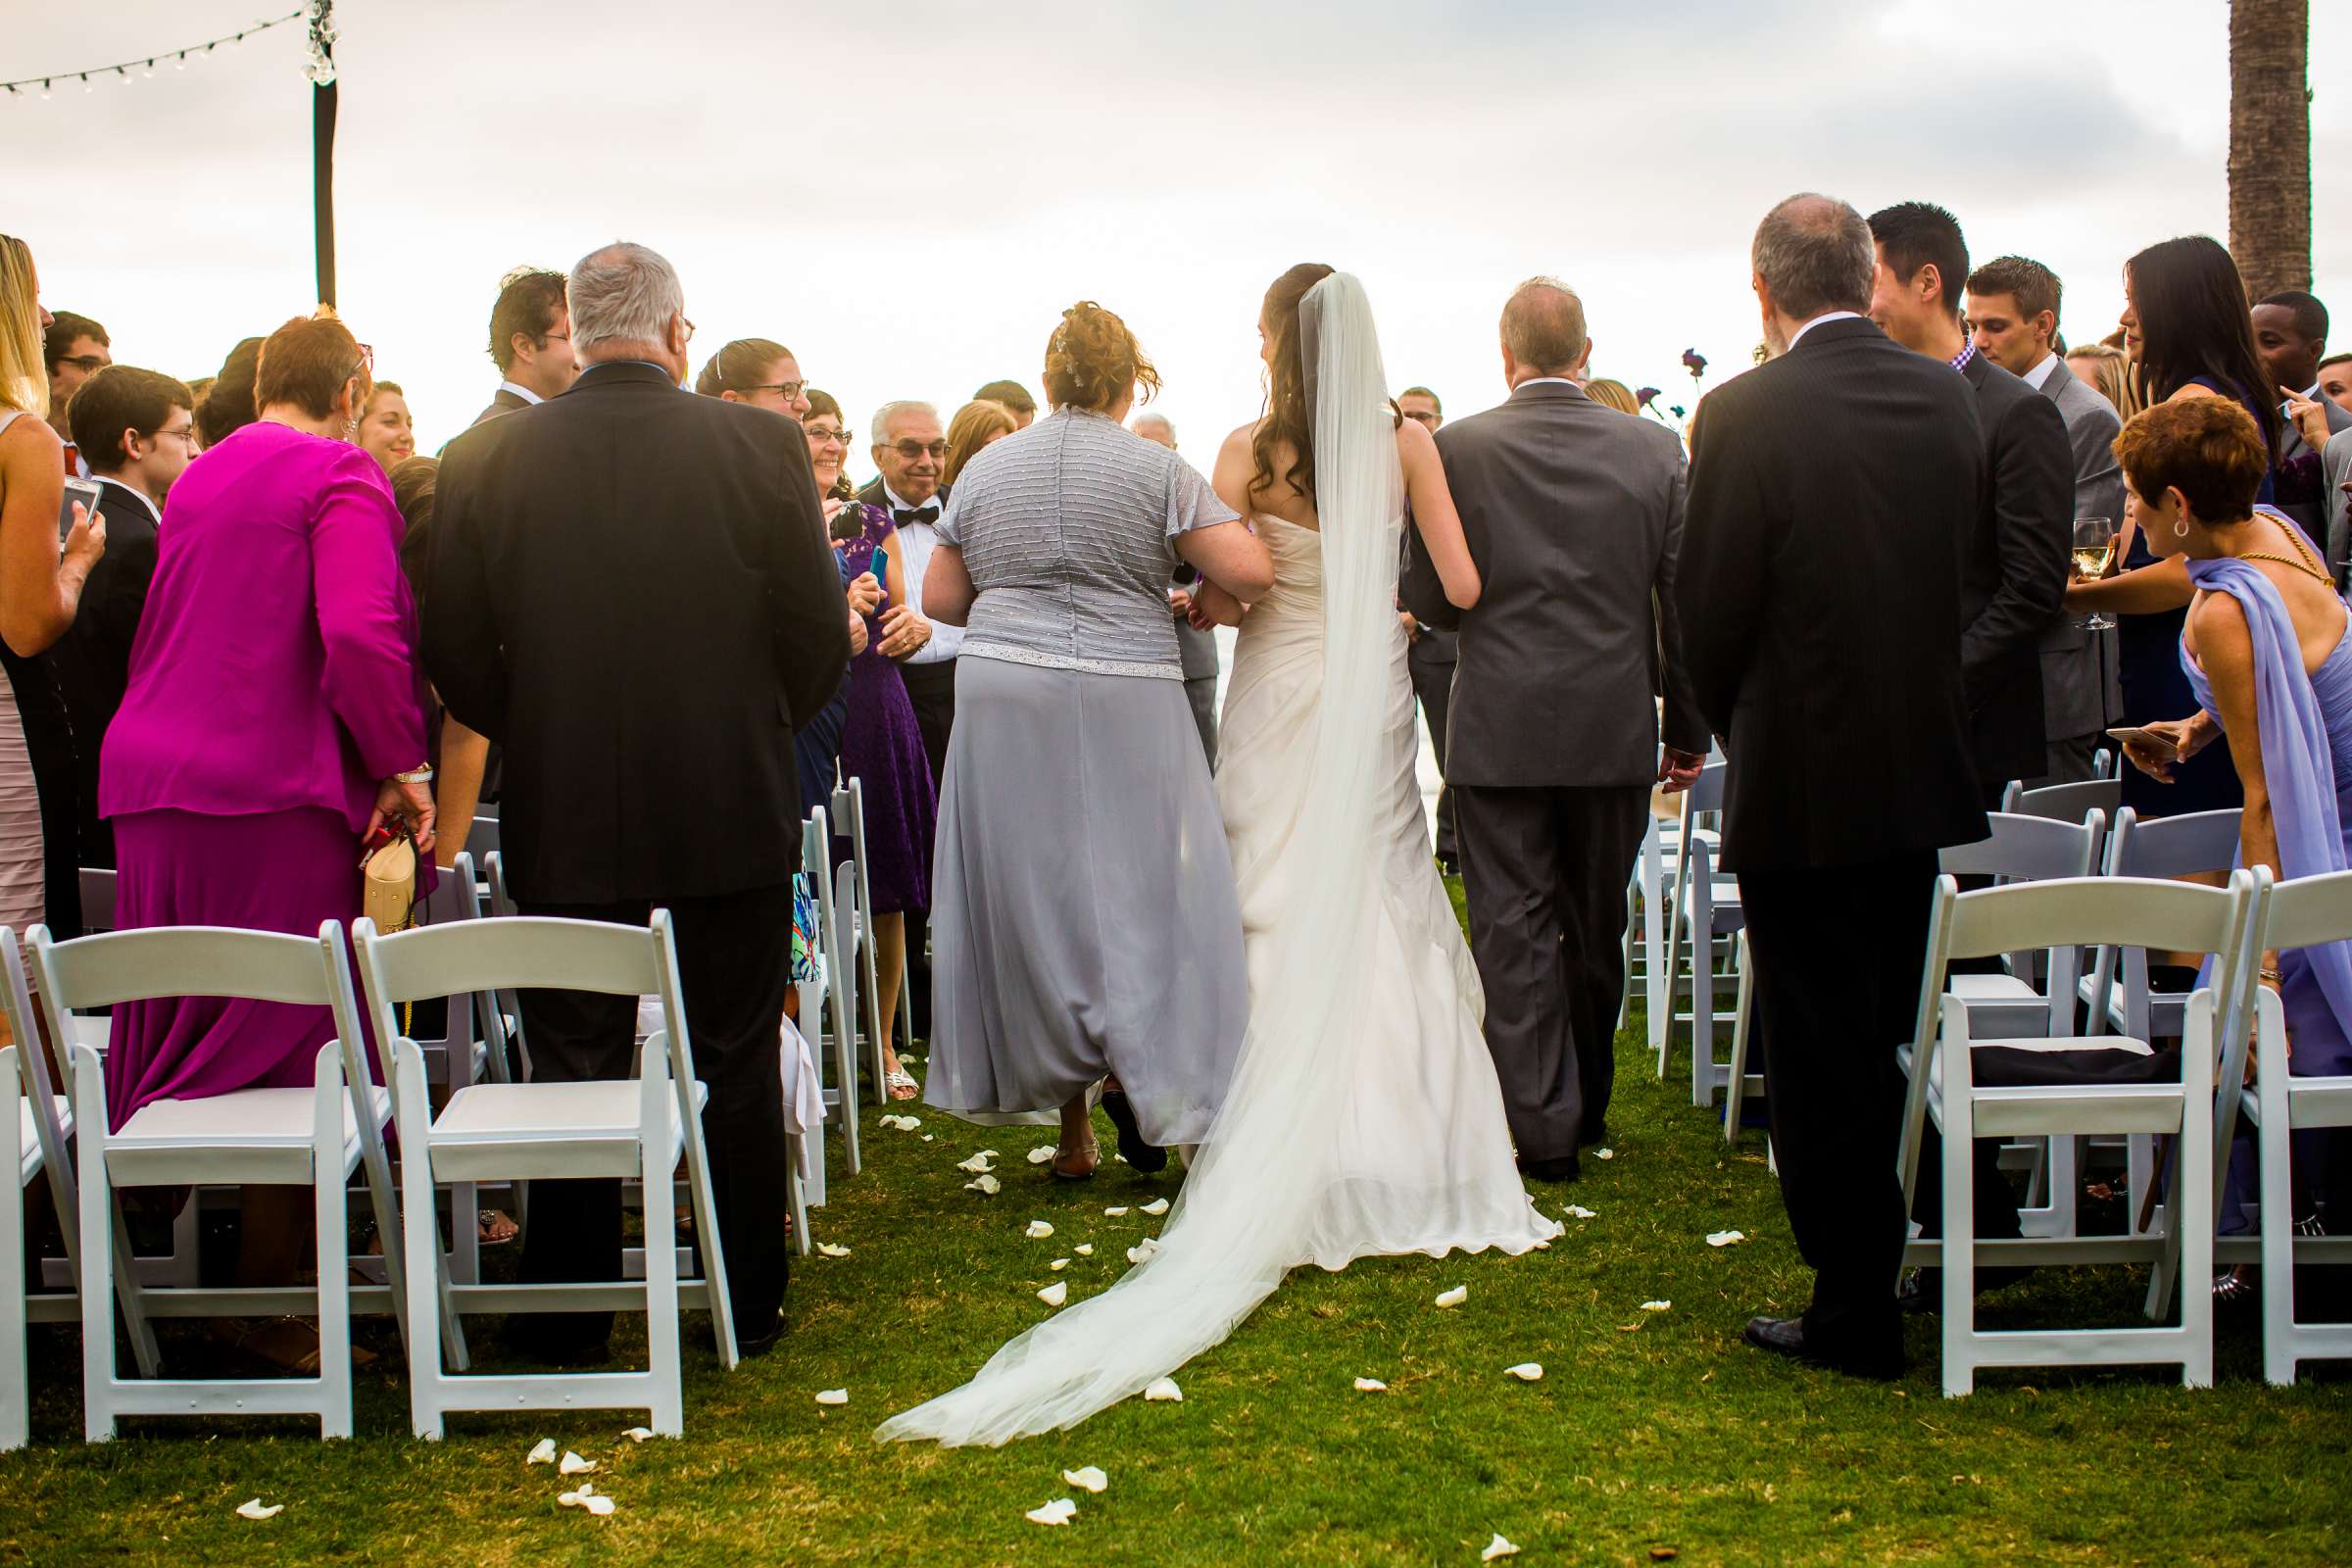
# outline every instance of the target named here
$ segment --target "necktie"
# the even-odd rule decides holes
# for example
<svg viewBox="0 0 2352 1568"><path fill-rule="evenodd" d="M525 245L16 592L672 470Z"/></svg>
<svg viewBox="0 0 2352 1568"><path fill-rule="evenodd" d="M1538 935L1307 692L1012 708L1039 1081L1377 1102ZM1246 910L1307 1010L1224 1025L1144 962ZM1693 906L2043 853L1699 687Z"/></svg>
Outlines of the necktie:
<svg viewBox="0 0 2352 1568"><path fill-rule="evenodd" d="M914 509L894 509L892 514L894 526L904 526L910 523L935 524L940 516L940 508L934 504Z"/></svg>

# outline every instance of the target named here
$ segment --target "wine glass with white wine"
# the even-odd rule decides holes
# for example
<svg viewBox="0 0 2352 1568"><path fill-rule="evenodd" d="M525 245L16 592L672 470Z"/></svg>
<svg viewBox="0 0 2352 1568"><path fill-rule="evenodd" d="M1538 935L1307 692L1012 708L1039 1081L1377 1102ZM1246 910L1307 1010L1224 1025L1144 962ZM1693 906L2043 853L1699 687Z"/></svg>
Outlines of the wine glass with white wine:
<svg viewBox="0 0 2352 1568"><path fill-rule="evenodd" d="M2094 581L2105 576L2112 562L2117 539L2117 531L2112 519L2104 516L2081 516L2074 520L2072 558L2078 580ZM2111 629L2117 624L2113 619L2094 612L2080 623L2082 629L2092 631Z"/></svg>

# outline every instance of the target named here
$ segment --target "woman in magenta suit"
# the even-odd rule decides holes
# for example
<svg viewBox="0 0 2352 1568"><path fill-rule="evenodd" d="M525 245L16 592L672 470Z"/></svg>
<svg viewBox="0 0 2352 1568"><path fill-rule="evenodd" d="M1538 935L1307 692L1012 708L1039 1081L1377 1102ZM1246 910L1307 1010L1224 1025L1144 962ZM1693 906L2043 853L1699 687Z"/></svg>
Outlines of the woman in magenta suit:
<svg viewBox="0 0 2352 1568"><path fill-rule="evenodd" d="M349 924L362 910L362 842L390 816L410 818L428 852L433 822L415 607L396 556L404 526L380 467L350 440L369 386L368 355L339 320L291 320L264 343L257 384L260 419L208 450L175 486L161 523L156 574L132 649L127 695L102 748L100 808L115 824L119 851L118 926L220 925L311 935L329 917ZM148 1102L312 1083L316 1052L335 1031L325 1008L191 997L118 1006L106 1070L109 1122L118 1128ZM240 1284L288 1280L305 1245L309 1196L295 1188L247 1191ZM316 1365L316 1334L282 1322L244 1337L245 1347L283 1366Z"/></svg>

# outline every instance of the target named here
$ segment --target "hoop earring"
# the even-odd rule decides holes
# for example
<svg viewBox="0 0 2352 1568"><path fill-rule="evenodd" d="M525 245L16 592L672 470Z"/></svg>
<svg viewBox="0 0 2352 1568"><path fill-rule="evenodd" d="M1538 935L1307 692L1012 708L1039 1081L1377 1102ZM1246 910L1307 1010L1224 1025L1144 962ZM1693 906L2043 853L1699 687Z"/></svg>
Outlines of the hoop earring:
<svg viewBox="0 0 2352 1568"><path fill-rule="evenodd" d="M2184 540L2188 532L2184 517L2176 521L2172 529L2176 536Z"/></svg>

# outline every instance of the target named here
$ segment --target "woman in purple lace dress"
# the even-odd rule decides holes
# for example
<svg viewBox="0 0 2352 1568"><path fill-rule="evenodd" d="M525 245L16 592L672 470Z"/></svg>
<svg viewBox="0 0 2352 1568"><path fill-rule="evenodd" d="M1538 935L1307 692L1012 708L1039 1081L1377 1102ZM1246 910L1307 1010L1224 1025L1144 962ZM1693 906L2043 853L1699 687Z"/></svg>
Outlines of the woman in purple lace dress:
<svg viewBox="0 0 2352 1568"><path fill-rule="evenodd" d="M841 739L841 774L861 781L870 890L873 899L880 1031L884 1045L887 1093L892 1100L911 1100L920 1091L892 1049L906 941L905 911L928 908L937 801L915 716L896 661L929 639L929 624L914 608L890 514L880 507L850 501L833 517L833 531L848 578L870 573L884 585L881 599L867 617L867 646L853 660L848 707ZM836 482L846 450L829 446L815 457L820 494ZM846 822L834 841L836 864L850 854Z"/></svg>

